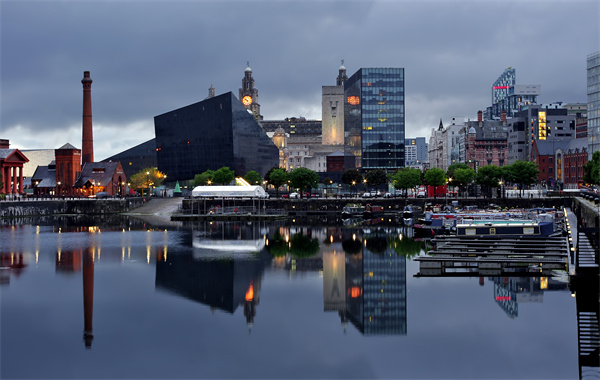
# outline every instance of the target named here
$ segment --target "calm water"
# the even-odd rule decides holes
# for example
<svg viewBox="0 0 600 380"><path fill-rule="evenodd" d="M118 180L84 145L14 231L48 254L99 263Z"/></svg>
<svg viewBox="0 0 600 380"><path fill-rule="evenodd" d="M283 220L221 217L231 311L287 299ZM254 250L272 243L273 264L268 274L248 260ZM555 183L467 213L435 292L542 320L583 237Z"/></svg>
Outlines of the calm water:
<svg viewBox="0 0 600 380"><path fill-rule="evenodd" d="M576 305L564 277L415 277L420 267L410 258L424 253L423 243L410 238L410 228L380 225L320 227L297 221L270 223L203 223L182 227L151 225L138 220L117 218L109 221L54 219L0 228L1 278L1 378L431 378L578 379L578 355Z"/></svg>

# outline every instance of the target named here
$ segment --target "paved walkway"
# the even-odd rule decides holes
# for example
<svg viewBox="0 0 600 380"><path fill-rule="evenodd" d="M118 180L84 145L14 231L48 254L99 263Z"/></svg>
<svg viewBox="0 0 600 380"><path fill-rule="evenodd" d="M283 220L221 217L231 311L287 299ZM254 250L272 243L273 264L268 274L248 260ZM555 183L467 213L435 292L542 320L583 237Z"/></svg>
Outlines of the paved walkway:
<svg viewBox="0 0 600 380"><path fill-rule="evenodd" d="M126 213L126 214L131 215L158 215L169 216L176 212L182 203L183 197L168 197L166 198L152 198L142 206L141 206Z"/></svg>

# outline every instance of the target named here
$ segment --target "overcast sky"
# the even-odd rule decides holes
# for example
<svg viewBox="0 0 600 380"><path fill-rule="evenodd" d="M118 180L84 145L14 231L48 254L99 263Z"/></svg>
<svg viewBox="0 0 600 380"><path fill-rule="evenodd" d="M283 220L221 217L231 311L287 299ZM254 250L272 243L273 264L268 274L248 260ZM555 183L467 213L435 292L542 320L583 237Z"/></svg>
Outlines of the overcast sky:
<svg viewBox="0 0 600 380"><path fill-rule="evenodd" d="M229 1L54 1L0 0L1 63L0 70L1 101L0 138L9 139L13 149L55 149L68 142L81 149L82 84L83 71L90 70L96 162L155 137L153 116L203 100L212 84L218 95L230 91L237 97L247 60L251 65L264 119L273 120L294 116L321 120L321 86L334 84L342 58L349 77L361 67L405 67L407 137L429 136L441 118L446 125L453 116L475 119L477 112L491 105L491 85L508 66L515 68L517 84L541 84L540 102L586 102L586 56L599 50L600 1L311 1Z"/></svg>

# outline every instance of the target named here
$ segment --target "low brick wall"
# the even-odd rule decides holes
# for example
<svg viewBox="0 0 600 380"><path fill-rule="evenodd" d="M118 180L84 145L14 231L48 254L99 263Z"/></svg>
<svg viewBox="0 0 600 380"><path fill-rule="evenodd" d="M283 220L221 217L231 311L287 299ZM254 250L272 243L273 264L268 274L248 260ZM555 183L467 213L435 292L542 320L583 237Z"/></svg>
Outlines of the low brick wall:
<svg viewBox="0 0 600 380"><path fill-rule="evenodd" d="M128 211L144 204L144 198L124 198L122 199L61 199L14 201L4 201L0 202L0 218L23 217L52 215L63 214L72 214L76 215L80 214L91 215L116 214Z"/></svg>

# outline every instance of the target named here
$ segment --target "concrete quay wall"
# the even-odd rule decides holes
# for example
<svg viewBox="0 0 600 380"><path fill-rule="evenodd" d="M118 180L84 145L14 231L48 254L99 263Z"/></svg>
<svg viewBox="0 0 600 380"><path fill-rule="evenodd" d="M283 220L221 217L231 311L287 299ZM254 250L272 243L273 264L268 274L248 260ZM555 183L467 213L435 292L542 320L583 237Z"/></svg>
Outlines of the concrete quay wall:
<svg viewBox="0 0 600 380"><path fill-rule="evenodd" d="M577 217L578 223L578 227L590 227L598 228L600 225L599 217L600 211L600 206L589 201L581 198L573 198L571 208Z"/></svg>
<svg viewBox="0 0 600 380"><path fill-rule="evenodd" d="M366 204L383 206L387 212L401 212L405 205L414 205L424 208L426 204L441 205L449 204L453 201L458 201L459 206L476 206L484 210L491 202L504 208L562 207L571 205L571 200L567 198L557 198L537 198L533 199L523 198L498 199L468 198L421 198L417 199L413 198L345 198L341 199L335 198L276 199L261 200L239 199L184 199L182 203L182 210L184 214L203 214L220 207L250 207L283 210L290 214L318 213L341 212L343 207L349 203Z"/></svg>
<svg viewBox="0 0 600 380"><path fill-rule="evenodd" d="M50 199L46 200L6 201L0 202L0 218L8 218L68 214L98 215L109 214L116 214L128 211L144 204L144 198L124 198L120 199Z"/></svg>

